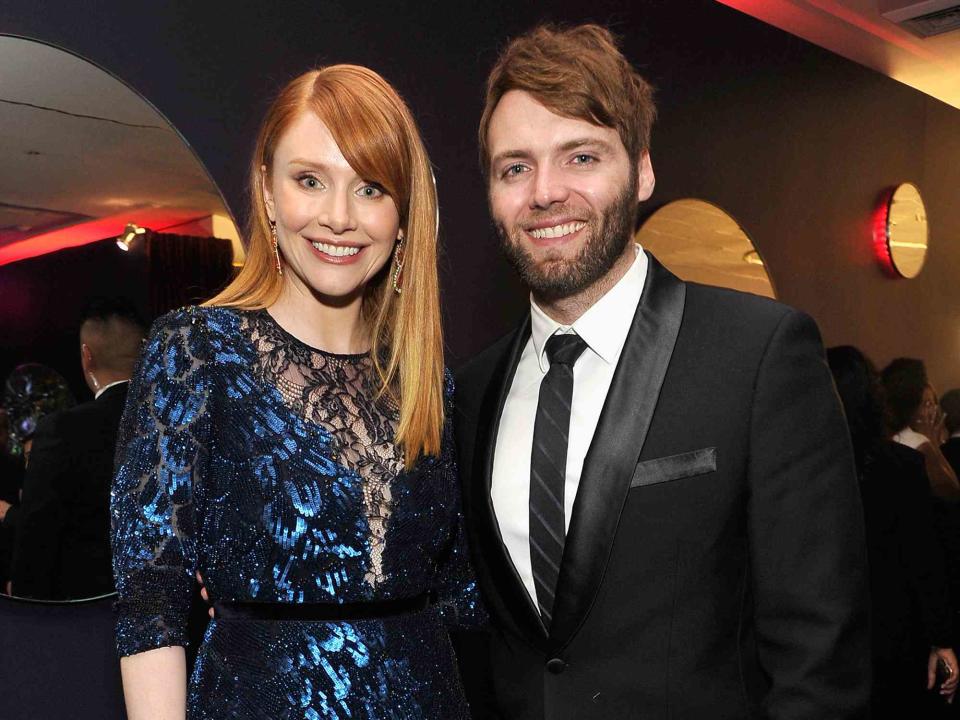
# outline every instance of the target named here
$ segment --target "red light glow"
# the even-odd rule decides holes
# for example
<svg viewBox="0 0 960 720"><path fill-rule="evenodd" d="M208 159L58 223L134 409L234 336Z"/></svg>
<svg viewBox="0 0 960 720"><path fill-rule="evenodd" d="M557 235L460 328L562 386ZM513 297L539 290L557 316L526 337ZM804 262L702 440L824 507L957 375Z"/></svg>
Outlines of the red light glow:
<svg viewBox="0 0 960 720"><path fill-rule="evenodd" d="M191 221L209 216L209 211L178 208L143 208L92 220L20 240L0 247L0 266L14 262L122 235L127 224L132 222L142 227L157 231L182 225Z"/></svg>
<svg viewBox="0 0 960 720"><path fill-rule="evenodd" d="M872 239L874 253L887 274L895 279L901 277L894 264L889 244L889 216L893 193L893 189L885 191L877 208L874 213L872 223Z"/></svg>

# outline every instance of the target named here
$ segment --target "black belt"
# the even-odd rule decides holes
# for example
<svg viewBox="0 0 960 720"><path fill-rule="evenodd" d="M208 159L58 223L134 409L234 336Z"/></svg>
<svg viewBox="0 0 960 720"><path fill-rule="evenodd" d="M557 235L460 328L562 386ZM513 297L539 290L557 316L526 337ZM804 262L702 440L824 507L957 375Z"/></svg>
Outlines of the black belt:
<svg viewBox="0 0 960 720"><path fill-rule="evenodd" d="M216 620L293 621L345 621L375 619L382 619L422 611L429 606L429 594L424 594L416 597L390 600L348 603L288 603L266 602L215 602L213 606Z"/></svg>

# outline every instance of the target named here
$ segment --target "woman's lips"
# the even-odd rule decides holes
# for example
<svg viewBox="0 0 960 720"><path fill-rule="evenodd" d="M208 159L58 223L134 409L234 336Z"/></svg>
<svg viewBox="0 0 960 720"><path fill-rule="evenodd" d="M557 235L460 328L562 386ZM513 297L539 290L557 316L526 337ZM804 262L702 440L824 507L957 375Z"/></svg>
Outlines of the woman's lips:
<svg viewBox="0 0 960 720"><path fill-rule="evenodd" d="M367 246L361 246L343 245L307 240L313 254L321 260L328 263L342 265L351 264L357 261L363 253Z"/></svg>

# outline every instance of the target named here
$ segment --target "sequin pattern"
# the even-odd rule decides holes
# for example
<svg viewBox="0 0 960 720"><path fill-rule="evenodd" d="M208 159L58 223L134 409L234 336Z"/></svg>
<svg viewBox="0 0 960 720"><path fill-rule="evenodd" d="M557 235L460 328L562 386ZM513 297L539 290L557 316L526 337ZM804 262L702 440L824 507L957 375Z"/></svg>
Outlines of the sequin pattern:
<svg viewBox="0 0 960 720"><path fill-rule="evenodd" d="M222 601L260 601L294 603L383 601L430 593L434 603L424 611L396 617L349 622L307 622L213 621L209 626L189 685L190 718L467 718L447 631L451 626L476 627L486 622L467 560L448 420L440 456L424 458L408 473L392 440L398 413L386 396L377 397L372 361L365 355L335 355L310 348L283 331L266 312L217 308L190 308L161 317L152 329L130 389L119 442L112 502L118 650L122 656L186 642L185 626L194 572L201 571L212 597ZM446 396L452 398L452 383L448 374Z"/></svg>

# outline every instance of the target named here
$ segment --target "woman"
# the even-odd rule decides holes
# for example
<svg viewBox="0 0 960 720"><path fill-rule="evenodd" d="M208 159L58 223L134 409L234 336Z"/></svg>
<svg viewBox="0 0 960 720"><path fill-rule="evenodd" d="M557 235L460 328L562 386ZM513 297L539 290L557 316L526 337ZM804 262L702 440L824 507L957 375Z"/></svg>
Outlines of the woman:
<svg viewBox="0 0 960 720"><path fill-rule="evenodd" d="M925 366L921 360L909 358L896 358L883 370L882 379L889 411L894 441L921 452L924 457L932 491L940 499L960 499L960 482L940 448L944 433L943 418L935 393L928 381Z"/></svg>
<svg viewBox="0 0 960 720"><path fill-rule="evenodd" d="M113 503L119 651L129 718L183 718L185 705L191 718L459 718L468 716L445 627L479 622L480 613L463 542L449 421L451 385L444 377L436 263L436 201L430 164L409 111L393 88L369 69L341 64L301 75L282 90L261 127L250 172L249 254L236 280L205 306L172 313L156 322L133 382L120 437ZM196 571L201 572L217 616L208 629L185 697L184 624Z"/></svg>
<svg viewBox="0 0 960 720"><path fill-rule="evenodd" d="M947 591L943 554L933 527L931 496L922 454L899 443L886 440L882 391L878 375L871 362L854 346L830 347L827 355L851 434L863 505L870 571L873 668L873 707L883 717L931 717L940 704L933 692L938 661L950 668L948 681L936 690L950 702L957 688L958 664L953 649L952 619Z"/></svg>

